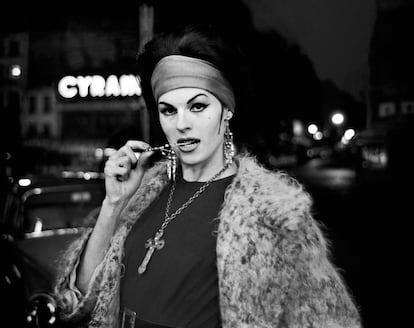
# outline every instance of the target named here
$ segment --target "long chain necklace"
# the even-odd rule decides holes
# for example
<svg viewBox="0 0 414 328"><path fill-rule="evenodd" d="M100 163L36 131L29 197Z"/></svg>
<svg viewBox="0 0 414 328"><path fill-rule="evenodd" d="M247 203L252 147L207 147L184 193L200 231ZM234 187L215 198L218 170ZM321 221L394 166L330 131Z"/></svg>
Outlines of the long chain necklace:
<svg viewBox="0 0 414 328"><path fill-rule="evenodd" d="M202 193L206 190L208 186L222 174L226 171L230 164L226 164L223 168L197 190L182 206L177 209L174 213L170 214L170 209L172 201L176 186L176 182L174 180L170 190L166 208L165 213L165 218L159 230L155 234L154 238L151 238L146 241L145 246L148 249L144 258L141 264L138 269L138 274L143 274L146 270L149 262L155 250L161 250L165 244L165 240L160 238L162 238L164 234L164 231L170 222L173 220L197 198Z"/></svg>

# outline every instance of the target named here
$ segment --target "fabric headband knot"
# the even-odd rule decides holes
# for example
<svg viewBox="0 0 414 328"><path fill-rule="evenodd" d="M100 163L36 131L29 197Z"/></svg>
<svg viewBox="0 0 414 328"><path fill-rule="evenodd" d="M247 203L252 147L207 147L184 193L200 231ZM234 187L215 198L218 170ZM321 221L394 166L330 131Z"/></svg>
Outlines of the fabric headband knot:
<svg viewBox="0 0 414 328"><path fill-rule="evenodd" d="M165 93L172 90L185 87L194 87L206 90L215 96L230 110L234 113L235 107L235 99L232 87L219 70L215 66L208 62L203 60L191 57L179 55L171 55L163 58L158 62L154 69L151 79L151 87L156 101Z"/></svg>

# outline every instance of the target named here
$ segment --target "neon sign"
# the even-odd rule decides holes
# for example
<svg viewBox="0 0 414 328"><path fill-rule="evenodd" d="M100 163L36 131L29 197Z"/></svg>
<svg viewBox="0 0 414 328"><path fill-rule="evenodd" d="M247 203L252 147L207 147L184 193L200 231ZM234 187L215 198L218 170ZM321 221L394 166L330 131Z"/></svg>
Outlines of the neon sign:
<svg viewBox="0 0 414 328"><path fill-rule="evenodd" d="M106 79L100 75L86 76L66 76L61 79L58 84L58 91L59 95L66 99L70 99L78 96L83 98L86 97L116 97L123 96L121 97L141 96L142 92L138 78L131 74L129 75L122 75L118 78L117 76L113 75L108 76Z"/></svg>

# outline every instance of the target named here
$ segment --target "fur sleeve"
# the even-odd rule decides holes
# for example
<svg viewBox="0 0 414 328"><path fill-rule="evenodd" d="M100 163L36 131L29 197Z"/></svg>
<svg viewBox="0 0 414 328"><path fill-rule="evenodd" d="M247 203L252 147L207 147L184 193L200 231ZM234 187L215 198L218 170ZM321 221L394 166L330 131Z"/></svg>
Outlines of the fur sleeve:
<svg viewBox="0 0 414 328"><path fill-rule="evenodd" d="M360 327L360 320L358 311L352 298L342 278L330 259L326 240L318 224L312 217L309 211L300 211L295 215L279 220L274 225L265 227L271 229L273 237L272 242L275 252L278 259L274 268L275 279L280 280L287 276L282 293L284 296L279 321L289 328L298 327L318 327L353 328Z"/></svg>
<svg viewBox="0 0 414 328"><path fill-rule="evenodd" d="M240 162L239 171L231 186L226 190L225 203L221 212L217 248L219 282L223 327L298 328L360 328L359 313L341 277L329 258L327 240L318 224L311 215L312 199L299 183L284 173L268 172L249 159L245 159Z"/></svg>
<svg viewBox="0 0 414 328"><path fill-rule="evenodd" d="M311 215L312 197L304 190L302 185L288 175L280 172L275 174L272 186L273 192L265 192L259 203L263 206L258 207L258 225L271 232L269 241L265 236L262 242L257 243L258 247L264 246L258 253L262 253L264 258L269 257L269 263L272 270L269 274L270 279L277 281L282 288L281 293L283 299L278 323L285 323L286 327L318 327L353 328L360 327L360 320L358 311L345 283L330 258L328 242L319 224ZM269 231L264 232L262 236L269 235Z"/></svg>
<svg viewBox="0 0 414 328"><path fill-rule="evenodd" d="M89 230L71 245L61 259L54 291L61 313L60 317L63 321L80 322L88 322L102 328L102 321L108 326L112 326L112 321L117 319L117 315L119 296L119 282L122 268L123 244L130 228L142 213L157 196L165 185L164 171L164 163L158 163L146 173L140 187L120 214L120 223L111 239L110 244L101 263L96 267L88 286L86 294L82 295L75 285L77 267L92 230Z"/></svg>
<svg viewBox="0 0 414 328"><path fill-rule="evenodd" d="M93 229L89 229L69 246L60 260L57 279L54 288L54 294L60 312L60 316L62 320L78 321L85 317L93 308L95 301L101 275L100 265L96 268L89 285L87 293L84 295L75 287L76 277L76 271L82 254Z"/></svg>

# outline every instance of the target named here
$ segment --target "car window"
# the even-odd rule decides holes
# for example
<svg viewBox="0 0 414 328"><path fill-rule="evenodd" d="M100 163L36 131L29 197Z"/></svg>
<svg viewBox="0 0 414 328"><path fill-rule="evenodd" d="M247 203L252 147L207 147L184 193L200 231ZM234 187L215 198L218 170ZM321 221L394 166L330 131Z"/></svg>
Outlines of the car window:
<svg viewBox="0 0 414 328"><path fill-rule="evenodd" d="M26 202L24 208L24 233L30 233L56 229L83 227L90 225L90 223L87 219L88 215L101 204L103 197L101 190L77 190L75 191L67 191L47 193L31 196Z"/></svg>

